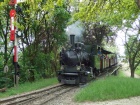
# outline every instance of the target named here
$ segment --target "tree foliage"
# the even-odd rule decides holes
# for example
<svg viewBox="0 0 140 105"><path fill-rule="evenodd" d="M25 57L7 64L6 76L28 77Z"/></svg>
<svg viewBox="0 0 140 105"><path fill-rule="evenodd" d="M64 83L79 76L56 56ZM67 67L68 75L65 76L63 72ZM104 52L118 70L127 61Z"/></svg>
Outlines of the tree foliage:
<svg viewBox="0 0 140 105"><path fill-rule="evenodd" d="M18 38L18 45L19 49L18 58L19 58L18 62L20 66L20 82L30 81L34 81L35 79L44 78L50 77L55 75L55 72L58 68L59 61L57 60L59 56L59 47L61 47L66 40L65 29L70 16L69 11L68 13L67 8L65 0L27 0L27 1L23 3L19 3L16 8L16 22L13 24L15 25L17 30L16 35ZM9 75L6 76L12 80L13 80L13 76L12 73L14 70L13 62L12 59L13 59L12 48L13 44L11 43L9 39L10 23L10 18L9 13L11 8L15 8L9 5L9 0L6 0L1 4L0 9L0 13L2 14L0 17L0 37L1 41L0 43L3 44L3 48L1 45L2 52L0 53L5 55L0 55L0 61L3 62L1 57L5 57L2 59L5 59L4 63L0 65L8 64L6 65L8 65L10 69L9 71ZM5 75L1 73L0 74L0 75L4 77ZM4 66L0 68L3 69Z"/></svg>
<svg viewBox="0 0 140 105"><path fill-rule="evenodd" d="M122 26L123 20L130 20L128 19L133 20L131 19L135 20L137 18L139 11L139 9L138 9L136 4L134 0L83 0L83 1L79 3L79 12L74 15L74 18L77 19L81 19L82 21L97 22L101 22L105 24L113 25Z"/></svg>
<svg viewBox="0 0 140 105"><path fill-rule="evenodd" d="M19 27L19 28L22 33L22 37L21 39L22 45L24 45L21 49L23 53L26 57L27 58L23 57L25 61L28 61L29 65L32 65L39 74L43 75L45 74L46 76L47 71L52 70L56 71L58 69L57 66L57 65L59 62L55 60L53 60L58 58L58 50L61 45L65 42L66 38L65 34L65 30L68 20L70 17L70 16L66 8L66 5L64 1L60 0L51 0L45 1L41 0L39 1L33 2L34 4L32 7L32 2L29 2L23 3L20 5L24 12L22 13L23 15L24 16L18 15L19 21L18 19L18 24L22 25L23 27L23 29ZM53 69L50 67L54 67ZM53 66L51 65L52 63L53 65ZM25 48L23 47L26 46ZM39 62L41 63L36 63ZM50 75L49 73L48 76ZM39 59L40 57L40 61Z"/></svg>
<svg viewBox="0 0 140 105"><path fill-rule="evenodd" d="M110 26L104 25L100 23L89 23L91 24L87 23L84 23L85 30L84 34L84 38L86 41L86 42L99 45L103 45L103 41L106 40L106 42L109 42L110 40L115 41L112 39L115 39L111 36L115 36L115 33L112 31Z"/></svg>
<svg viewBox="0 0 140 105"><path fill-rule="evenodd" d="M140 3L139 0L82 0L82 2L79 2L79 12L76 12L73 16L73 17L75 20L79 20L79 19L84 22L96 23L100 23L100 24L112 27L116 27L119 29L125 30L124 29L124 27L127 31L130 27L132 27L133 22L135 22L139 15L139 8L138 8ZM129 60L130 67L131 71L131 77L134 77L134 72L136 68L139 64L136 59L137 58L139 58L139 56L137 55L140 49L139 50L139 46L138 46L133 49L133 46L135 41L138 37L134 39L132 39L130 40L134 43L130 43L129 41L129 45L126 40L125 44L126 43L125 45L127 45L126 50ZM139 28L135 30L139 31ZM135 53L130 51L135 51ZM139 35L138 33L137 35ZM99 36L99 33L98 34Z"/></svg>

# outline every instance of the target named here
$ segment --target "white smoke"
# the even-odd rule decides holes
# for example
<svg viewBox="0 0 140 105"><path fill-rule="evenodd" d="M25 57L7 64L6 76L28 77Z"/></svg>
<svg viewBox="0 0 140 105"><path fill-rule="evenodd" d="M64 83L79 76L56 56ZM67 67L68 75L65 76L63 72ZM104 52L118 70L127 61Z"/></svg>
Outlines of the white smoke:
<svg viewBox="0 0 140 105"><path fill-rule="evenodd" d="M83 35L84 29L79 21L75 22L74 24L70 25L66 28L66 34L68 35L68 39L70 39L70 35L72 34L75 35L75 42L79 42L83 41Z"/></svg>

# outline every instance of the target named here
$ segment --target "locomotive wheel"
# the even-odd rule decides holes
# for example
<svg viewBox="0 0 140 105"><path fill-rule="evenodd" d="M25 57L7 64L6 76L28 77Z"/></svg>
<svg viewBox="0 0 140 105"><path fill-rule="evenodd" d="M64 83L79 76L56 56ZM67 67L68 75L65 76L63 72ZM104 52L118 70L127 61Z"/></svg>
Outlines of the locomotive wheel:
<svg viewBox="0 0 140 105"><path fill-rule="evenodd" d="M80 81L79 83L79 79L80 78L76 79L76 85L79 85Z"/></svg>
<svg viewBox="0 0 140 105"><path fill-rule="evenodd" d="M95 73L95 77L99 75L99 70L96 70Z"/></svg>
<svg viewBox="0 0 140 105"><path fill-rule="evenodd" d="M62 78L59 74L58 79L59 83L61 83L61 80Z"/></svg>
<svg viewBox="0 0 140 105"><path fill-rule="evenodd" d="M58 79L59 83L61 83L61 81L62 80Z"/></svg>
<svg viewBox="0 0 140 105"><path fill-rule="evenodd" d="M85 84L86 84L88 80L87 81L87 76L82 75L80 81L81 79L80 83Z"/></svg>

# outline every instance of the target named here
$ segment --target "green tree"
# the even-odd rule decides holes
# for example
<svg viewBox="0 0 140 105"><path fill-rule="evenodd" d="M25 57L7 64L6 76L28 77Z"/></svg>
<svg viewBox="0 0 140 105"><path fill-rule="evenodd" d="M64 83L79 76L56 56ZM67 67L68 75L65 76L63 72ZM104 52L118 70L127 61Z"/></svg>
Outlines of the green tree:
<svg viewBox="0 0 140 105"><path fill-rule="evenodd" d="M87 0L79 3L79 12L75 13L73 16L75 20L79 20L92 23L101 23L102 25L106 25L112 27L112 28L116 28L120 30L124 30L124 29L128 30L128 29L133 26L131 24L138 18L139 14L139 0L104 0ZM131 71L131 77L134 77L134 73L135 69L138 64L136 64L137 61L135 59L137 55L137 53L135 53L131 54L131 51L127 51L128 55L132 55L128 57L131 61L129 63ZM127 50L129 50L129 47L127 46ZM136 51L140 50L139 49L138 47ZM139 31L139 29L135 29L138 31ZM133 43L130 43L130 45L132 44L133 46ZM126 46L127 44L127 43L125 44Z"/></svg>
<svg viewBox="0 0 140 105"><path fill-rule="evenodd" d="M58 57L59 53L58 51L59 47L63 45L63 44L66 40L65 29L67 25L68 19L69 21L70 15L68 11L67 12L67 7L65 2L61 0L49 0L47 1L41 0L39 1L31 2L27 2L20 4L19 4L22 9L23 12L22 13L20 12L17 17L18 18L18 22L16 25L18 28L18 32L19 30L22 34L21 35L21 42L22 48L21 48L23 55L22 60L23 58L23 63L26 62L26 68L30 65L35 68L36 72L37 72L42 75L43 74L49 72L47 71L54 72L59 68L57 68L58 62ZM39 62L41 63L36 63ZM34 6L33 4L34 2Z"/></svg>
<svg viewBox="0 0 140 105"><path fill-rule="evenodd" d="M129 20L129 19L131 20L135 20L137 18L139 11L139 10L134 0L121 0L123 1L117 0L85 0L87 1L83 1L79 3L79 12L76 13L75 12L74 17L76 20L79 19L83 21L94 22L102 22L102 24L112 25L119 26L121 27L124 19Z"/></svg>
<svg viewBox="0 0 140 105"><path fill-rule="evenodd" d="M115 39L111 36L115 36L115 34L112 30L111 27L103 24L97 23L83 23L84 25L85 30L84 34L84 38L86 41L86 42L99 45L103 45L103 41L106 40L104 41L109 42L110 40L115 41L112 39Z"/></svg>
<svg viewBox="0 0 140 105"><path fill-rule="evenodd" d="M140 56L140 41L139 37L140 37L139 33L135 35L130 35L127 42L125 42L125 50L126 58L127 58L129 62L129 66L131 71L131 77L135 78L134 77L134 74L136 69L140 64L140 58L139 60ZM128 38L128 35L127 36Z"/></svg>
<svg viewBox="0 0 140 105"><path fill-rule="evenodd" d="M10 33L9 29L10 31L10 17L9 13L11 8L11 6L9 6L9 0L4 0L4 2L1 2L0 5L0 14L1 12L0 19L0 88L4 87L8 87L12 86L12 81L13 77L12 72L13 68L12 65L13 63L11 57L12 59L11 55L12 55L13 44L14 43L10 42L10 36L9 31ZM4 70L5 65L8 65L9 69L10 70L6 73L3 72Z"/></svg>
<svg viewBox="0 0 140 105"><path fill-rule="evenodd" d="M28 77L30 78L28 74L28 69L32 69L34 73L35 74L33 74L35 78L46 77L50 77L54 75L56 70L58 69L59 49L63 44L66 40L65 29L67 25L67 23L70 17L70 15L67 4L69 2L65 2L65 0L27 0L27 2L21 3L19 3L17 7L19 11L16 11L16 18L17 22L14 23L16 27L17 31L18 43L19 50L18 55L20 67L20 77L21 77L20 81L23 82L27 81ZM0 21L0 37L1 43L0 41L1 46L0 46L4 53L0 53L0 63L1 61L0 67L1 69L8 63L10 69L9 73L11 74L12 72L13 67L12 56L12 51L13 43L10 43L9 39L10 23L10 18L9 13L11 8L14 8L9 5L9 0L5 0L4 2L0 4L0 14L1 12ZM1 73L0 74L3 78L5 75ZM12 76L12 80L13 79L12 75L10 75L10 79Z"/></svg>
<svg viewBox="0 0 140 105"><path fill-rule="evenodd" d="M0 32L1 46L2 47L4 51L3 50L4 54L3 52L4 56L3 55L4 59L3 57L4 61L4 63L3 66L4 64L3 68L6 64L7 65L9 58L10 50L8 50L10 46L8 45L9 41L9 29L10 23L9 22L10 18L9 13L10 9L8 3L7 5L8 1L9 0L5 0L7 1L1 3L0 10L0 15L1 13L0 20Z"/></svg>

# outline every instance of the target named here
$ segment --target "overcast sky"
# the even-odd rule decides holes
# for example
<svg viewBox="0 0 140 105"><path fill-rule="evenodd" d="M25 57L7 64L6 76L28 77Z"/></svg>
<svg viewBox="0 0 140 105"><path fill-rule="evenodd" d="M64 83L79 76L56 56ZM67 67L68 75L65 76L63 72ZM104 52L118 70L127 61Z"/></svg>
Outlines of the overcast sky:
<svg viewBox="0 0 140 105"><path fill-rule="evenodd" d="M124 52L125 51L124 46L125 39L125 35L122 31L118 31L116 41L117 47L118 45L119 53L122 57L123 56L125 55Z"/></svg>

